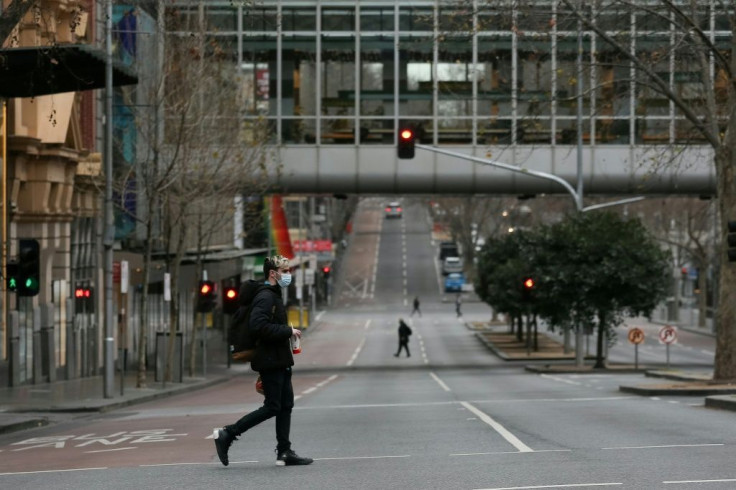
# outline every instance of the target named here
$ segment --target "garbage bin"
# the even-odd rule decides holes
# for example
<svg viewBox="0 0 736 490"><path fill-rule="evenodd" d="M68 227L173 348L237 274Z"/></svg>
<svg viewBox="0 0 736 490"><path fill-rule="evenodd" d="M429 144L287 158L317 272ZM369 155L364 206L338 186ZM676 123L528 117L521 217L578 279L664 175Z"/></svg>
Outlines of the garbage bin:
<svg viewBox="0 0 736 490"><path fill-rule="evenodd" d="M156 332L156 346L155 381L162 381L164 376L168 343L170 336L169 332ZM181 332L177 332L175 336L175 342L173 354L173 364L172 381L181 383L183 380L183 358L182 354L183 342L183 337Z"/></svg>

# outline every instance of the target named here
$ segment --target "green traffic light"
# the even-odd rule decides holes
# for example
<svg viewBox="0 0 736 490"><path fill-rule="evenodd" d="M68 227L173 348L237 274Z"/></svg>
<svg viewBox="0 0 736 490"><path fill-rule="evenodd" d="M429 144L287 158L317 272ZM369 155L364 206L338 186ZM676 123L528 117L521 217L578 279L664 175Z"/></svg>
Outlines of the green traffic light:
<svg viewBox="0 0 736 490"><path fill-rule="evenodd" d="M10 277L8 283L8 289L12 291L18 290L17 289L17 282L16 278L12 277Z"/></svg>
<svg viewBox="0 0 736 490"><path fill-rule="evenodd" d="M25 279L24 285L27 290L32 291L37 291L39 285L37 280L33 277L29 277Z"/></svg>

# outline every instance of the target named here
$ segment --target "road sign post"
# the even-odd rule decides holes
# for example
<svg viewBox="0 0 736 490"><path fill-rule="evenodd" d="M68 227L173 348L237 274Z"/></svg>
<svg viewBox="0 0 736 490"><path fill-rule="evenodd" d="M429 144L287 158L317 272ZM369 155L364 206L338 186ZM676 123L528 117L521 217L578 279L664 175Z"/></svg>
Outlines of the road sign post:
<svg viewBox="0 0 736 490"><path fill-rule="evenodd" d="M628 339L630 343L634 344L635 350L635 370L638 370L638 348L639 344L643 343L645 336L643 330L637 327L632 327L628 332Z"/></svg>
<svg viewBox="0 0 736 490"><path fill-rule="evenodd" d="M664 325L659 331L658 335L660 343L665 344L666 348L666 367L669 368L670 366L670 345L676 343L678 335L677 332L677 328L669 325Z"/></svg>

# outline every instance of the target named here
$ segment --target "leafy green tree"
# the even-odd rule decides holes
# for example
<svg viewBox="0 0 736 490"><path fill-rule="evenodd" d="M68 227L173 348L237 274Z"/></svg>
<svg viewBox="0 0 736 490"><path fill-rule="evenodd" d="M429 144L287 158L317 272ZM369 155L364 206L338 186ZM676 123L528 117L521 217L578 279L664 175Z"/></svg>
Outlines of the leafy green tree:
<svg viewBox="0 0 736 490"><path fill-rule="evenodd" d="M568 328L588 324L596 326L598 335L596 367L603 367L603 340L614 335L614 328L622 323L625 316L648 316L665 297L670 265L669 253L661 248L638 219L624 219L614 213L591 213L571 216L554 225L531 232L515 233L503 238L490 240L480 253L476 286L479 296L493 307L508 312L517 319L523 313L544 319L551 325ZM520 285L526 275L533 277L536 283L531 303L523 303Z"/></svg>

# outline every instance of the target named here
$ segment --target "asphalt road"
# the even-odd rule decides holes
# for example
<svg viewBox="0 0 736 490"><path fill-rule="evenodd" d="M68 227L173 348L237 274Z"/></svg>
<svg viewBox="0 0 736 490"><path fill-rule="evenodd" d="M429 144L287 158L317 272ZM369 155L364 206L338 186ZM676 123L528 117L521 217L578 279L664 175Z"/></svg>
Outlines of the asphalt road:
<svg viewBox="0 0 736 490"><path fill-rule="evenodd" d="M639 374L537 375L496 359L455 316L454 306L439 290L428 223L423 206L408 204L403 220L382 220L382 201L375 199L363 203L342 280L357 286L335 299L335 308L320 314L320 326L307 334L295 368L294 386L297 399L292 422L292 439L296 452L316 459L311 467L275 467L274 421L268 421L245 434L231 449L229 468L218 463L211 438L212 431L258 406L262 399L253 389L255 375L246 369L230 383L101 415L81 416L56 425L0 436L0 488L131 488L428 489L619 488L649 489L736 488L736 426L733 412L704 409L702 399L641 397L620 393L618 386L644 380ZM395 357L398 317L408 319L414 331L410 343L411 357ZM487 320L490 311L480 303L463 305L465 320ZM420 295L422 316L409 317L413 295Z"/></svg>

